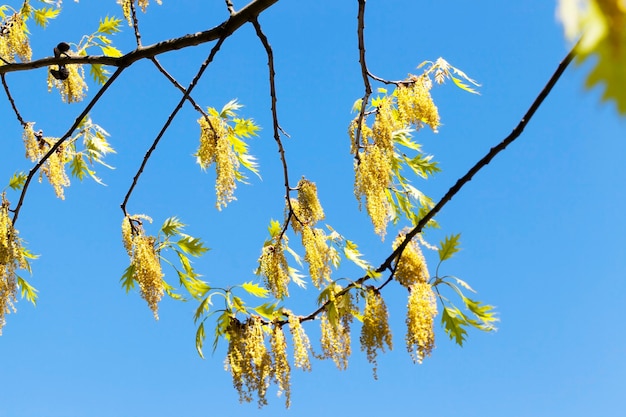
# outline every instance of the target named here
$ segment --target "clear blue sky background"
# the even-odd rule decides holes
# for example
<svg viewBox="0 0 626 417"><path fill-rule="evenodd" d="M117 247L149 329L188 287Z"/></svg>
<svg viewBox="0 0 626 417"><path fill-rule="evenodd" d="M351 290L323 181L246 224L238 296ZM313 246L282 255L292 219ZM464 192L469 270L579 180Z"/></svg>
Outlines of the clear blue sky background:
<svg viewBox="0 0 626 417"><path fill-rule="evenodd" d="M32 184L16 227L38 255L31 281L41 292L37 307L19 301L17 314L9 315L0 340L0 417L203 416L435 415L445 417L623 416L626 339L622 320L626 289L624 166L626 120L619 119L612 106L599 104L599 91L583 91L584 68L570 67L518 141L474 178L438 217L443 229L427 236L435 243L446 234L462 233L462 250L442 271L463 278L479 291L479 298L497 306L501 321L495 334L472 333L462 349L437 328L437 347L423 365L413 365L404 347L405 293L395 285L385 290L394 330L394 351L379 358L379 381L372 380L371 369L359 347L357 324L349 370L340 373L331 362L314 361L312 373L293 372L293 405L288 411L271 390L269 406L259 411L254 403L240 405L229 374L223 370L224 344L202 361L194 349L193 305L163 300L158 323L137 293L125 294L118 281L128 261L119 236L122 213L119 206L141 159L180 96L149 63L140 63L127 70L90 115L108 130L117 153L107 159L116 169L99 171L107 187L74 180L63 201L56 199L49 184ZM470 2L450 1L369 0L366 18L367 54L371 72L388 79L402 79L421 62L441 56L482 83L480 96L470 95L449 84L433 90L444 123L437 135L424 131L417 137L442 165L443 173L417 186L437 200L477 160L511 131L567 52L553 1ZM188 224L188 233L201 236L212 250L194 265L212 285L221 287L251 280L270 219L283 219L283 191L281 166L272 136L265 52L250 25L229 38L193 95L203 106L219 107L234 97L246 106L241 115L253 118L264 128L250 149L260 160L263 179L237 189L237 201L221 212L215 211L214 172L202 173L192 157L198 142L197 114L187 105L155 152L129 204L129 212L150 214L157 228L165 218L176 214ZM280 123L291 136L285 143L292 184L304 175L316 182L329 224L357 243L372 263L379 264L388 255L391 238L381 243L353 196L353 170L346 131L353 101L362 95L356 35L357 1L281 1L259 18L275 50ZM223 1L164 0L162 7L152 3L141 21L144 45L212 27L227 16ZM22 114L51 136L61 136L84 106L62 104L56 92L46 93L46 69L6 76ZM122 13L114 1L65 1L63 13L45 30L32 27L34 59L49 56L58 41L75 42L98 27L98 18ZM13 172L31 168L23 156L20 128L6 100L0 100L2 135L0 178L6 183ZM206 45L160 57L164 66L186 86L211 47ZM290 308L305 315L315 307L314 294L294 289L300 302ZM134 47L131 28L115 36L115 44L126 53ZM358 277L358 270L347 268L336 276ZM306 330L316 339L316 324L309 323ZM434 267L436 253L428 257Z"/></svg>

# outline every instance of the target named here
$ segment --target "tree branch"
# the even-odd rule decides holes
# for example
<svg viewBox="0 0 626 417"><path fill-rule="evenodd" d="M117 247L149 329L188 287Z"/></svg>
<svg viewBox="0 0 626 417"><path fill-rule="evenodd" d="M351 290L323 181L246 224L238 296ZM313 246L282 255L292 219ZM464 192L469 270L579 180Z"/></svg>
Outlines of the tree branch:
<svg viewBox="0 0 626 417"><path fill-rule="evenodd" d="M55 58L50 57L24 63L11 63L0 66L0 74L5 74L10 72L23 71L61 64L100 64L109 66L126 67L141 59L151 58L160 54L223 39L229 36L246 23L252 20L280 0L254 0L239 11L232 15L225 21L211 29L193 34L160 42L146 47L140 47L120 57L98 56L86 56Z"/></svg>

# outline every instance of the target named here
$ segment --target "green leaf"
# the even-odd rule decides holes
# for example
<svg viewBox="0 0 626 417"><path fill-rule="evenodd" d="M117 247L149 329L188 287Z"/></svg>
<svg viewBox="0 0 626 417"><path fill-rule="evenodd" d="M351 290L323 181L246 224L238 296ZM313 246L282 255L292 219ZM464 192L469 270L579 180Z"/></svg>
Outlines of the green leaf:
<svg viewBox="0 0 626 417"><path fill-rule="evenodd" d="M362 107L362 102L363 102L362 98L358 98L354 103L352 107L352 112L360 112Z"/></svg>
<svg viewBox="0 0 626 417"><path fill-rule="evenodd" d="M211 302L211 298L214 293L208 296L204 299L202 301L197 308L195 313L194 316L194 323L207 312L210 308L212 304Z"/></svg>
<svg viewBox="0 0 626 417"><path fill-rule="evenodd" d="M462 347L467 332L464 328L468 323L466 322L462 313L455 307L448 307L444 306L442 316L442 324L444 327L445 331L451 339L455 339L455 342Z"/></svg>
<svg viewBox="0 0 626 417"><path fill-rule="evenodd" d="M36 24L44 28L48 25L48 20L56 17L59 13L61 9L48 8L44 7L40 9L35 9L33 12L33 17Z"/></svg>
<svg viewBox="0 0 626 417"><path fill-rule="evenodd" d="M271 237L274 238L279 235L282 230L281 224L276 220L271 220L268 229L269 232Z"/></svg>
<svg viewBox="0 0 626 417"><path fill-rule="evenodd" d="M217 324L215 330L215 337L213 345L213 351L215 351L220 337L224 335L227 331L230 325L231 317L231 313L226 310L217 318Z"/></svg>
<svg viewBox="0 0 626 417"><path fill-rule="evenodd" d="M232 296L232 303L235 310L245 314L246 312L247 314L247 309L243 300L240 298L236 296Z"/></svg>
<svg viewBox="0 0 626 417"><path fill-rule="evenodd" d="M202 350L204 341L206 336L205 333L204 325L204 321L200 323L196 332L196 339L195 337L197 351L200 357L204 359L203 351Z"/></svg>
<svg viewBox="0 0 626 417"><path fill-rule="evenodd" d="M17 172L15 173L14 173L9 182L9 187L14 190L21 190L26 182L27 176L24 172Z"/></svg>
<svg viewBox="0 0 626 417"><path fill-rule="evenodd" d="M494 323L498 321L498 319L495 315L494 306L482 304L483 303L463 296L463 300L466 306L479 320L478 322L471 320L467 320L470 324L479 329L485 331L491 331L495 330Z"/></svg>
<svg viewBox="0 0 626 417"><path fill-rule="evenodd" d="M37 293L38 291L25 280L16 274L18 287L20 288L21 297L26 299L34 305L36 305L37 297L38 297Z"/></svg>
<svg viewBox="0 0 626 417"><path fill-rule="evenodd" d="M241 285L241 286L245 291L254 296L260 298L267 298L269 294L269 292L267 289L263 288L257 284L251 282L247 282L242 284Z"/></svg>
<svg viewBox="0 0 626 417"><path fill-rule="evenodd" d="M185 236L176 242L176 243L182 251L186 253L196 257L201 255L209 250L208 248L204 246L203 242L198 238L194 238L190 236Z"/></svg>
<svg viewBox="0 0 626 417"><path fill-rule="evenodd" d="M170 237L181 233L185 225L181 222L179 218L175 216L166 219L162 225L161 230L166 236Z"/></svg>
<svg viewBox="0 0 626 417"><path fill-rule="evenodd" d="M102 64L91 64L90 67L90 74L95 81L99 84L101 85L105 84L109 77L110 72L104 68Z"/></svg>
<svg viewBox="0 0 626 417"><path fill-rule="evenodd" d="M347 259L351 261L364 270L368 270L372 269L371 265L365 260L361 259L362 255L357 249L357 245L349 240L345 240L344 253Z"/></svg>
<svg viewBox="0 0 626 417"><path fill-rule="evenodd" d="M135 281L134 277L135 273L135 268L134 264L130 264L126 269L120 281L122 282L122 286L125 290L127 294L131 289L133 289L135 285Z"/></svg>
<svg viewBox="0 0 626 417"><path fill-rule="evenodd" d="M193 298L198 300L205 296L207 292L211 290L211 287L205 282L183 273L179 271L177 271L181 283Z"/></svg>
<svg viewBox="0 0 626 417"><path fill-rule="evenodd" d="M270 321L274 319L275 317L276 310L278 303L269 303L269 302L261 305L251 309L256 313Z"/></svg>
<svg viewBox="0 0 626 417"><path fill-rule="evenodd" d="M119 57L123 56L123 53L118 49L112 46L108 45L100 45L103 55L111 57Z"/></svg>
<svg viewBox="0 0 626 417"><path fill-rule="evenodd" d="M113 34L121 31L120 27L122 20L114 17L110 17L106 16L103 20L100 20L99 25L97 32L108 34Z"/></svg>
<svg viewBox="0 0 626 417"><path fill-rule="evenodd" d="M441 262L451 258L452 256L460 250L459 246L460 242L459 243L460 234L455 234L457 235L448 236L442 241L440 242L440 246L438 250L439 254L439 258Z"/></svg>

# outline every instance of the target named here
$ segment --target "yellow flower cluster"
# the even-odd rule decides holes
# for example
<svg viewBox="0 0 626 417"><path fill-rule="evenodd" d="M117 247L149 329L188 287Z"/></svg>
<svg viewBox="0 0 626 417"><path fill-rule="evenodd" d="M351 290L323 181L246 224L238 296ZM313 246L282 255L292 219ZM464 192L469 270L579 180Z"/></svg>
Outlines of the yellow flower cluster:
<svg viewBox="0 0 626 417"><path fill-rule="evenodd" d="M28 32L24 21L20 13L13 13L0 27L0 57L9 62L15 62L16 55L22 62L30 61L32 53L27 35ZM0 66L5 63L0 59Z"/></svg>
<svg viewBox="0 0 626 417"><path fill-rule="evenodd" d="M271 333L270 342L273 360L273 374L279 390L277 395L285 394L285 402L287 409L290 405L290 377L291 369L287 357L287 346L285 336L281 326L275 325L274 326Z"/></svg>
<svg viewBox="0 0 626 417"><path fill-rule="evenodd" d="M435 295L431 286L424 282L417 282L409 288L410 293L408 301L408 306L406 322L407 326L407 332L406 336L407 350L411 355L414 362L421 363L426 356L430 356L431 352L434 347L435 338L434 333L434 319L437 314L437 308Z"/></svg>
<svg viewBox="0 0 626 417"><path fill-rule="evenodd" d="M366 208L374 226L376 233L383 238L386 232L386 227L391 218L392 208L388 200L387 194L392 182L392 159L389 152L374 144L375 145L366 145L359 157L359 161L355 165L356 174L355 179L355 195L360 202L364 196L366 203Z"/></svg>
<svg viewBox="0 0 626 417"><path fill-rule="evenodd" d="M48 180L53 187L56 195L59 198L64 199L64 187L68 187L70 184L70 180L65 170L65 165L69 162L68 149L65 144L61 144L48 158L42 166L41 171L48 179ZM41 139L37 145L39 149L39 158L49 150L48 147L51 146L58 141L58 138L45 137ZM31 145L27 145L27 152L33 152L28 150Z"/></svg>
<svg viewBox="0 0 626 417"><path fill-rule="evenodd" d="M17 230L14 229L12 222L9 216L9 203L6 199L4 193L1 195L0 212L0 336L2 333L2 329L5 323L5 314L15 311L14 303L16 302L17 286L16 269L27 267Z"/></svg>
<svg viewBox="0 0 626 417"><path fill-rule="evenodd" d="M202 117L198 120L201 130L199 148L196 155L198 163L204 170L213 163L215 163L217 176L216 181L217 207L219 211L231 201L235 200L234 193L236 186L237 171L240 164L228 137L228 130L225 122L218 117L210 116L208 121L206 117Z"/></svg>
<svg viewBox="0 0 626 417"><path fill-rule="evenodd" d="M302 326L300 319L296 316L289 313L288 318L290 330L292 337L294 352L294 366L306 371L311 371L311 367L309 355L311 348L309 339Z"/></svg>
<svg viewBox="0 0 626 417"><path fill-rule="evenodd" d="M290 280L287 260L286 260L283 247L281 243L278 243L265 246L259 259L259 272L264 277L266 286L275 297L281 299L289 296L288 285Z"/></svg>
<svg viewBox="0 0 626 417"><path fill-rule="evenodd" d="M317 195L317 189L315 183L303 178L298 182L298 195L297 200L291 200L295 217L292 221L292 226L295 232L301 231L303 227L309 226L310 227L314 226L318 221L323 220L325 216Z"/></svg>
<svg viewBox="0 0 626 417"><path fill-rule="evenodd" d="M255 393L257 395L259 407L267 404L266 395L271 379L274 375L275 369L272 363L272 359L265 345L263 327L259 317L251 317L243 324L233 317L227 332L229 343L225 367L232 374L234 388L239 392L240 401L251 402Z"/></svg>
<svg viewBox="0 0 626 417"><path fill-rule="evenodd" d="M87 85L84 80L85 75L83 66L78 64L71 65L67 65L66 68L69 74L65 80L55 79L50 71L48 71L47 85L49 93L54 86L60 92L63 103L76 103L81 102L86 95ZM54 67L50 67L50 69L55 69Z"/></svg>
<svg viewBox="0 0 626 417"><path fill-rule="evenodd" d="M408 288L412 285L418 283L427 283L430 278L426 262L420 247L416 240L412 240L405 248L396 267L395 276L396 280L402 285ZM393 246L395 250L405 238L405 234L401 233L394 242Z"/></svg>
<svg viewBox="0 0 626 417"><path fill-rule="evenodd" d="M130 256L133 275L133 279L139 284L141 297L147 302L154 315L155 319L158 319L158 305L164 294L164 290L163 275L158 253L155 248L156 238L152 236L146 236L140 221L141 218L150 220L147 216L139 215L125 217L122 223L122 235L124 246Z"/></svg>
<svg viewBox="0 0 626 417"><path fill-rule="evenodd" d="M351 353L351 346L349 322L342 320L337 321L334 326L330 321L326 312L321 315L321 343L322 353L321 358L329 358L333 360L338 369L343 370L347 369L348 363L348 359Z"/></svg>
<svg viewBox="0 0 626 417"><path fill-rule="evenodd" d="M373 364L373 374L375 379L377 379L377 361L376 361L378 350L385 350L385 344L391 351L392 347L392 337L388 322L388 313L386 305L380 292L370 287L367 291L366 300L360 339L361 346L361 350L366 352L368 361Z"/></svg>
<svg viewBox="0 0 626 417"><path fill-rule="evenodd" d="M304 260L309 264L309 271L313 284L319 289L324 281L330 281L331 267L330 269L331 257L331 253L328 245L326 236L323 230L318 228L304 227L302 231L302 244L305 250Z"/></svg>
<svg viewBox="0 0 626 417"><path fill-rule="evenodd" d="M349 130L352 151L355 155L355 179L354 188L356 197L360 202L365 198L367 212L371 219L377 234L384 237L387 225L393 214L393 207L390 200L394 174L394 169L398 169L395 155L396 151L395 146L396 137L412 127L418 129L427 123L435 132L439 124L439 114L430 94L431 82L428 76L411 76L405 81L399 84L393 94L377 98L373 102L376 107L373 124L371 128L363 121L360 126L360 134L357 142L357 133L359 129L359 117L352 121Z"/></svg>
<svg viewBox="0 0 626 417"><path fill-rule="evenodd" d="M402 84L396 89L395 93L397 98L398 112L398 118L404 122L420 128L425 124L430 126L435 133L440 124L440 120L437 107L435 105L430 94L432 83L428 76L423 76L419 77L411 75L406 84Z"/></svg>
<svg viewBox="0 0 626 417"><path fill-rule="evenodd" d="M32 123L27 123L24 127L22 135L26 151L26 157L35 162L40 160L44 153L45 142L44 142L42 137L39 141L33 128L34 123L30 122Z"/></svg>

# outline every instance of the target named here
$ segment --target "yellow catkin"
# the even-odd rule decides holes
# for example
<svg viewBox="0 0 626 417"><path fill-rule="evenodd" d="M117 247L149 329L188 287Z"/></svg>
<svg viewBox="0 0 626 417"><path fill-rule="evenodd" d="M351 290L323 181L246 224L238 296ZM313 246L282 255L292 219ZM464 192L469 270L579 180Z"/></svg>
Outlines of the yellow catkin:
<svg viewBox="0 0 626 417"><path fill-rule="evenodd" d="M278 396L285 394L285 404L287 408L290 406L291 393L290 386L290 381L291 369L287 357L287 346L285 336L281 326L275 325L272 330L270 339L270 343L273 360L273 370L274 378L278 386Z"/></svg>
<svg viewBox="0 0 626 417"><path fill-rule="evenodd" d="M390 154L376 145L368 145L360 155L359 163L355 164L355 195L360 202L365 197L367 211L372 221L376 233L383 237L386 232L386 227L391 218L392 208L387 198L387 191L391 185L392 181L392 168Z"/></svg>
<svg viewBox="0 0 626 417"><path fill-rule="evenodd" d="M6 200L4 192L1 196L0 211L0 336L2 333L2 329L5 324L5 315L15 310L16 297L18 289L16 271L17 269L26 267L26 263L18 236L18 232L14 228L9 215L9 202Z"/></svg>
<svg viewBox="0 0 626 417"><path fill-rule="evenodd" d="M427 76L410 76L407 84L400 85L395 92L397 99L399 119L404 123L413 125L419 129L425 124L430 126L435 133L440 124L440 120L437 107L435 105L430 94L430 90L432 83Z"/></svg>
<svg viewBox="0 0 626 417"><path fill-rule="evenodd" d="M4 64L4 60L11 63L16 62L16 56L23 62L31 61L32 53L27 34L27 29L23 19L20 13L15 13L5 20L0 27L0 56L4 59L0 61L0 65Z"/></svg>
<svg viewBox="0 0 626 417"><path fill-rule="evenodd" d="M323 230L318 228L314 229L308 226L302 228L302 244L305 250L304 260L309 264L309 271L313 284L318 288L326 281L330 281L331 270L330 265L331 260L330 249L327 243L325 234Z"/></svg>
<svg viewBox="0 0 626 417"><path fill-rule="evenodd" d="M69 76L64 80L55 79L50 71L48 71L47 86L48 84L48 92L54 87L59 91L63 102L68 103L77 103L82 101L86 95L87 85L84 80L85 75L83 65L74 64L72 65L67 65L66 67L69 72ZM56 69L56 65L49 69Z"/></svg>
<svg viewBox="0 0 626 417"><path fill-rule="evenodd" d="M25 148L27 158L34 162L39 160L44 153L45 146L45 142L43 142L43 138L39 141L33 128L34 124L33 122L25 124L23 131L22 136Z"/></svg>
<svg viewBox="0 0 626 417"><path fill-rule="evenodd" d="M426 283L430 278L426 262L420 247L416 240L414 239L406 246L401 256L395 271L395 277L398 282L407 288L416 283ZM394 249L397 248L404 239L405 236L402 232L395 241L393 245Z"/></svg>
<svg viewBox="0 0 626 417"><path fill-rule="evenodd" d="M298 184L298 193L297 204L293 206L296 218L292 223L294 227L294 231L298 232L302 226L306 226L313 227L318 221L323 220L325 216L317 195L317 189L315 183L309 181L302 177Z"/></svg>
<svg viewBox="0 0 626 417"><path fill-rule="evenodd" d="M365 309L363 315L363 324L360 338L361 350L366 352L368 361L373 365L373 374L375 379L377 379L377 355L379 350L385 351L385 344L391 351L392 347L392 337L388 322L388 312L382 296L379 292L371 288L367 290Z"/></svg>
<svg viewBox="0 0 626 417"><path fill-rule="evenodd" d="M70 186L70 180L65 170L65 166L69 159L67 154L68 152L65 144L61 144L49 157L42 166L41 171L47 178L50 183L53 187L56 195L59 199L64 199L64 188ZM42 139L42 143L50 145L55 143L60 139L47 137ZM43 152L47 152L47 148L43 148Z"/></svg>
<svg viewBox="0 0 626 417"><path fill-rule="evenodd" d="M272 293L274 297L281 299L289 296L288 285L290 280L288 270L288 264L281 244L274 244L265 246L259 259L259 270L264 279L267 288Z"/></svg>
<svg viewBox="0 0 626 417"><path fill-rule="evenodd" d="M394 147L393 138L395 132L404 128L405 127L397 117L397 112L394 107L392 97L386 97L381 100L377 110L374 123L372 127L372 137L374 144L386 152L393 154Z"/></svg>
<svg viewBox="0 0 626 417"><path fill-rule="evenodd" d="M311 366L309 354L311 348L309 339L302 326L300 319L296 316L290 313L288 316L289 325L293 343L294 355L294 367L307 371L311 371Z"/></svg>
<svg viewBox="0 0 626 417"><path fill-rule="evenodd" d="M437 308L435 295L432 288L429 284L421 282L417 282L410 287L410 293L408 301L406 324L407 328L406 340L407 346L407 350L411 355L414 362L421 363L426 356L430 356L435 344L434 327L434 319L437 314Z"/></svg>
<svg viewBox="0 0 626 417"><path fill-rule="evenodd" d="M132 230L133 227L131 223L131 217L125 216L122 222L122 240L124 247L127 252L129 256L132 256L133 245L133 241Z"/></svg>
<svg viewBox="0 0 626 417"><path fill-rule="evenodd" d="M223 121L217 117L209 116L209 120L202 116L198 121L201 129L200 138L200 144L196 155L198 163L202 169L207 169L214 162L217 176L216 180L217 208L221 210L224 207L231 201L235 200L234 193L236 186L237 171L240 164L229 140L227 127Z"/></svg>
<svg viewBox="0 0 626 417"><path fill-rule="evenodd" d="M148 304L153 313L155 319L158 319L158 304L164 295L163 274L158 255L154 247L155 241L154 236L136 235L133 239L133 251L132 264L134 267L134 277L140 287L140 295Z"/></svg>
<svg viewBox="0 0 626 417"><path fill-rule="evenodd" d="M229 344L225 368L230 371L233 379L233 384L239 394L240 402L251 402L254 394L257 396L259 406L267 405L266 394L270 381L273 376L272 359L265 345L264 336L261 320L257 317L251 317L243 324L236 319L232 319L228 331Z"/></svg>
<svg viewBox="0 0 626 417"><path fill-rule="evenodd" d="M350 327L351 313L341 315L340 319L336 321L335 325L331 323L326 312L321 315L321 338L322 358L328 358L333 360L338 369L343 370L347 369L348 363L348 359L351 353Z"/></svg>

